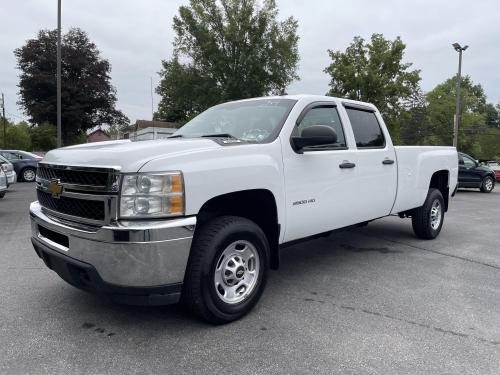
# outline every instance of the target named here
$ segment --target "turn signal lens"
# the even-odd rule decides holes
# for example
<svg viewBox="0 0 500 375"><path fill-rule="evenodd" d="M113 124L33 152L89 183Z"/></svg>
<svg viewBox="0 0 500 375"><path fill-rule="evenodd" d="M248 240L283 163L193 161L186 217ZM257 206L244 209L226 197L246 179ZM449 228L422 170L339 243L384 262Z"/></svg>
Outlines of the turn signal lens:
<svg viewBox="0 0 500 375"><path fill-rule="evenodd" d="M170 177L170 181L171 187L170 192L175 193L182 193L183 191L183 186L182 175L178 174L180 175L171 175Z"/></svg>
<svg viewBox="0 0 500 375"><path fill-rule="evenodd" d="M170 215L171 214L182 214L184 210L184 197L181 195L174 195L176 196L171 196L167 198L168 202L167 206L168 206Z"/></svg>

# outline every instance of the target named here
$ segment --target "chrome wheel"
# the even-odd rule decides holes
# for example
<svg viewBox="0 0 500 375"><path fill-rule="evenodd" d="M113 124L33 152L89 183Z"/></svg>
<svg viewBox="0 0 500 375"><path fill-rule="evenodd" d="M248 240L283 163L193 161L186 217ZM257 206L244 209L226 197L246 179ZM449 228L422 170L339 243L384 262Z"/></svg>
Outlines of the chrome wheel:
<svg viewBox="0 0 500 375"><path fill-rule="evenodd" d="M437 230L439 227L441 223L442 215L442 208L439 200L436 199L432 204L431 208L430 215L431 226L433 230Z"/></svg>
<svg viewBox="0 0 500 375"><path fill-rule="evenodd" d="M247 241L242 240L231 243L221 254L215 266L214 281L217 294L222 301L229 304L236 304L249 297L256 286L260 269L260 264L259 255L254 245Z"/></svg>
<svg viewBox="0 0 500 375"><path fill-rule="evenodd" d="M486 178L485 183L484 181L484 186L486 191L491 191L493 188L493 180L490 178Z"/></svg>
<svg viewBox="0 0 500 375"><path fill-rule="evenodd" d="M34 170L32 169L25 169L27 170L23 171L23 179L28 182L31 182L35 180L36 176L36 174Z"/></svg>

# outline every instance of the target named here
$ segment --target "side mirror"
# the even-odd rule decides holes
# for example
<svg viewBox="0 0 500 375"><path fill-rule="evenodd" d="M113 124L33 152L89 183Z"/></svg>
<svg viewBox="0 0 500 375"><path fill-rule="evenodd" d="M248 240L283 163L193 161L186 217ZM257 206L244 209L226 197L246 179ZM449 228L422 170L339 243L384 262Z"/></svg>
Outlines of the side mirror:
<svg viewBox="0 0 500 375"><path fill-rule="evenodd" d="M337 141L337 135L334 129L328 126L324 125L313 125L302 130L301 136L295 136L291 138L292 146L296 152L302 153L302 149L308 146L324 145L336 143Z"/></svg>
<svg viewBox="0 0 500 375"><path fill-rule="evenodd" d="M459 159L459 165L463 166L465 164L463 160L464 159Z"/></svg>

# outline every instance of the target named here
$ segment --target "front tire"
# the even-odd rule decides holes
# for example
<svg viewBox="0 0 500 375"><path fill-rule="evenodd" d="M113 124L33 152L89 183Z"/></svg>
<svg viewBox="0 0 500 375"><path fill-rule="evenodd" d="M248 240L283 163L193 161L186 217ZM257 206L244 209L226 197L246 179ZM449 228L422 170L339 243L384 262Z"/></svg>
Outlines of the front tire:
<svg viewBox="0 0 500 375"><path fill-rule="evenodd" d="M215 324L223 324L239 319L249 312L258 301L265 287L269 262L269 246L266 236L260 227L253 222L245 218L233 216L224 216L215 218L198 229L194 237L185 278L182 298L193 312L208 322Z"/></svg>
<svg viewBox="0 0 500 375"><path fill-rule="evenodd" d="M412 217L412 226L416 236L423 239L434 239L439 235L444 221L445 209L443 196L439 190L431 188L428 193L424 205L414 210Z"/></svg>
<svg viewBox="0 0 500 375"><path fill-rule="evenodd" d="M494 179L490 176L486 176L483 180L480 189L480 191L484 193L491 193L491 192L493 189L495 184Z"/></svg>
<svg viewBox="0 0 500 375"><path fill-rule="evenodd" d="M28 167L23 170L21 176L22 174L22 177L23 181L28 182L34 182L36 178L36 170L33 168Z"/></svg>

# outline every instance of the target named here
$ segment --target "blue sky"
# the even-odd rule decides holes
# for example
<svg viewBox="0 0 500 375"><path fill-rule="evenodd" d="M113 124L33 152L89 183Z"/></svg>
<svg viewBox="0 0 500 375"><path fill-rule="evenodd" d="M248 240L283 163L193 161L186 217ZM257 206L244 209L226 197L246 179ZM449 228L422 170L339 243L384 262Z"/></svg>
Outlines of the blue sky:
<svg viewBox="0 0 500 375"><path fill-rule="evenodd" d="M500 2L491 0L473 2L460 0L450 1L428 0L408 1L384 0L372 1L304 0L277 0L280 10L280 19L293 15L299 22L301 62L298 72L301 80L291 84L288 93L324 94L328 89L329 78L322 70L330 63L327 49L344 50L356 34L368 39L373 32L381 33L391 39L399 35L407 45L405 61L414 63L414 68L421 69L422 88L427 91L456 73L458 57L451 45L455 41L471 46L464 54L463 73L470 75L474 82L482 84L490 102L500 102L500 77L499 73L500 49ZM132 121L151 118L150 78L156 85L162 59L171 58L173 40L172 19L180 5L189 3L184 0L63 0L63 31L71 27L79 27L86 31L112 66L112 80L117 90L118 108L124 111ZM0 12L3 16L0 22L0 91L5 93L7 117L17 121L24 117L21 109L16 106L18 75L13 50L24 44L25 40L35 37L40 28L56 28L57 0L19 0L0 2ZM154 106L160 98L154 95Z"/></svg>

